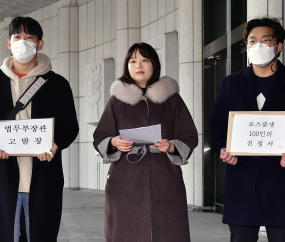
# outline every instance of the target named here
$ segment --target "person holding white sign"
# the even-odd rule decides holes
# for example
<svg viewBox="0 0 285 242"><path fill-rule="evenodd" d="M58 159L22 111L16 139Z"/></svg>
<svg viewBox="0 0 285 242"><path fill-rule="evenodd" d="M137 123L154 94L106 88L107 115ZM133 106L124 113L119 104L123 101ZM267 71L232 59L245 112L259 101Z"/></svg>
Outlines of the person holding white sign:
<svg viewBox="0 0 285 242"><path fill-rule="evenodd" d="M9 38L6 43L13 56L5 59L0 71L0 120L10 119L25 120L55 118L54 131L54 143L48 152L40 154L36 157L12 157L0 148L0 240L4 242L21 241L39 241L56 242L61 218L62 206L62 194L64 181L62 168L61 151L69 146L77 136L79 130L76 115L72 93L69 83L61 76L51 71L52 67L48 56L37 52L42 49L44 45L42 28L36 20L28 17L15 17L9 25ZM40 128L41 127L18 127L23 131ZM26 139L22 142L36 142L40 144L41 140L39 138L33 141ZM33 94L29 97L24 93ZM12 132L8 128L6 132ZM23 103L27 102L25 107Z"/></svg>
<svg viewBox="0 0 285 242"><path fill-rule="evenodd" d="M113 83L111 87L111 97L94 133L94 147L101 154L104 163L111 163L107 178L105 202L105 242L122 241L126 242L143 241L170 242L177 241L190 242L189 226L185 188L180 166L188 163L188 159L198 143L197 131L191 116L185 104L179 95L179 88L177 82L171 78L166 76L160 78L161 67L157 53L151 46L145 43L137 43L130 48L126 56L124 64L124 73L121 78ZM161 124L162 140L157 140L152 143L136 144L132 141L122 139L118 131ZM136 140L141 140L138 136Z"/></svg>
<svg viewBox="0 0 285 242"><path fill-rule="evenodd" d="M282 49L285 36L285 32L278 19L263 18L250 20L245 27L243 35L243 39L245 43L250 64L247 68L237 73L230 75L223 80L217 95L210 123L210 128L214 145L217 152L222 160L227 164L225 182L224 205L223 223L229 224L232 242L254 242L258 241L258 234L260 226L266 226L268 241L273 242L281 242L285 241L285 211L284 207L285 201L285 153L281 156L234 156L229 154L226 149L227 133L229 111L285 111L285 66L277 59L280 55ZM259 140L255 142L246 140L248 146L257 145L262 149L263 145L272 145L273 140L269 142L262 142L262 132ZM257 122L249 122L249 126L258 125L262 125ZM273 127L274 123L268 120L268 127ZM260 121L266 123L267 119ZM255 132L249 135L256 135Z"/></svg>

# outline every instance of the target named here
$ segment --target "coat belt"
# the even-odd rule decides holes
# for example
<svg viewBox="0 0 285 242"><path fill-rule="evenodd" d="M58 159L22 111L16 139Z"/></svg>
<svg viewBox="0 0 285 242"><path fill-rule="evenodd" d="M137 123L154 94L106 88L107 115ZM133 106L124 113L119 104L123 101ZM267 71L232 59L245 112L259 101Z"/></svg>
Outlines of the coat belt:
<svg viewBox="0 0 285 242"><path fill-rule="evenodd" d="M159 151L157 147L153 145L149 145L148 147L150 148L148 149L147 149L146 145L142 145L144 146L133 147L131 151L127 154L126 158L128 162L133 163L137 163L142 160L145 155L146 155L149 149L149 151L151 153L161 153L163 152ZM128 157L130 156L128 155L136 155L141 157L136 161L130 161Z"/></svg>

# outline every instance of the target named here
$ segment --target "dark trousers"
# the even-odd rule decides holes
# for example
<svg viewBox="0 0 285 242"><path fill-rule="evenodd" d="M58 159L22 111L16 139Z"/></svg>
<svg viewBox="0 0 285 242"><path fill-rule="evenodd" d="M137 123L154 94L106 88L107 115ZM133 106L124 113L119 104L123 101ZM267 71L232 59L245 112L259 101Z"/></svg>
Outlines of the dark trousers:
<svg viewBox="0 0 285 242"><path fill-rule="evenodd" d="M229 227L231 234L231 242L257 242L258 240L259 226L257 227L249 227L243 226L229 225ZM266 227L266 231L268 240L268 242L285 242L285 228L270 227Z"/></svg>

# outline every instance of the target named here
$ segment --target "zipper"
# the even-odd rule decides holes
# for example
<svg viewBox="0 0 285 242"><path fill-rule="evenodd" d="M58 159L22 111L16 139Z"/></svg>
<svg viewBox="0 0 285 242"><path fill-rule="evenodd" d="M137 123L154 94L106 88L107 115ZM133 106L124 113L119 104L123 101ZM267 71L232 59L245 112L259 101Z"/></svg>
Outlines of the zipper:
<svg viewBox="0 0 285 242"><path fill-rule="evenodd" d="M151 204L150 189L150 178L149 174L151 173L148 173L148 181L149 197L149 203L150 215L151 229L150 234L151 242L153 241L152 232L152 209ZM150 117L149 105L146 97L144 96L143 95L141 99L146 102L147 108L148 126L149 124L150 126L150 119L149 115ZM149 169L150 171L150 163L148 159Z"/></svg>
<svg viewBox="0 0 285 242"><path fill-rule="evenodd" d="M142 96L141 100L145 101L147 106L147 111L148 123L150 126L149 113L149 105L146 97L144 96Z"/></svg>

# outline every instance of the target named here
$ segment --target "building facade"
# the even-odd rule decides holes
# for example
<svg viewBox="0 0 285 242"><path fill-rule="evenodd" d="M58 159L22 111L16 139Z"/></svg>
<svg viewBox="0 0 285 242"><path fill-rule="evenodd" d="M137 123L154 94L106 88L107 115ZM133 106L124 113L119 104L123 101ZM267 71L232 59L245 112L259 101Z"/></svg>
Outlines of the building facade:
<svg viewBox="0 0 285 242"><path fill-rule="evenodd" d="M36 19L42 26L44 33L43 39L45 43L42 52L50 57L53 70L63 76L69 81L72 88L80 127L79 135L73 144L67 149L63 151L63 165L65 181L65 188L76 189L90 189L100 191L104 190L109 165L103 165L100 157L95 151L92 144L92 136L105 105L110 96L109 89L112 82L122 74L123 61L129 47L138 42L146 42L152 45L158 52L162 65L162 75L169 75L178 81L180 88L180 93L191 113L198 130L199 138L199 144L190 158L188 165L182 167L187 194L188 204L199 207L208 206L222 206L224 165L216 156L213 151L208 129L209 118L217 90L222 79L227 75L242 69L248 64L242 41L242 30L247 19L264 16L275 17L283 21L282 0L243 0L239 1L223 0L79 0L61 0L50 5L32 12L25 15ZM8 26L14 16L7 17L0 24L0 63L11 54L5 45L8 38Z"/></svg>

